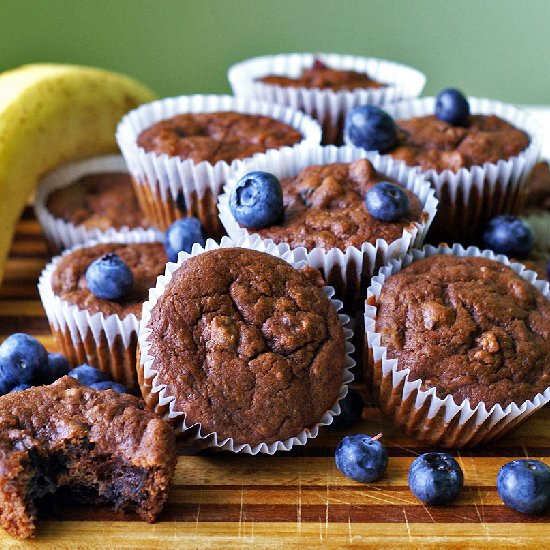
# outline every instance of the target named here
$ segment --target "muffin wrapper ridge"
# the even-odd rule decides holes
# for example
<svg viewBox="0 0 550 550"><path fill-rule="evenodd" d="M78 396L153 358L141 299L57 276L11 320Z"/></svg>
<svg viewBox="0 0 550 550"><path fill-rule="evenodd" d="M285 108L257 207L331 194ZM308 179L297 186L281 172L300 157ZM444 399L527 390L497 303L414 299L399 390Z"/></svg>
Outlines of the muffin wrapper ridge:
<svg viewBox="0 0 550 550"><path fill-rule="evenodd" d="M47 200L53 191L70 185L85 175L107 172L128 172L123 156L117 155L108 155L68 164L48 174L39 185L36 195L34 209L49 245L50 249L56 253L91 240L100 239L112 239L115 234L125 234L133 230L146 228L130 228L126 226L119 228L110 228L105 230L97 228L87 228L84 224L77 225L53 216L47 207Z"/></svg>
<svg viewBox="0 0 550 550"><path fill-rule="evenodd" d="M109 375L116 381L125 385L134 392L139 390L136 371L136 357L137 337L139 330L139 320L133 313L122 318L115 314L105 316L102 312L91 314L86 310L63 300L52 291L52 276L61 258L75 250L107 242L133 243L154 242L159 241L159 231L139 229L122 234L108 235L74 247L53 259L43 270L38 283L38 289L51 329L60 352L67 357L73 367L85 363L97 368Z"/></svg>
<svg viewBox="0 0 550 550"><path fill-rule="evenodd" d="M438 248L428 245L421 250L414 250L402 260L394 260L378 272L368 290L365 308L365 330L366 334L364 348L367 381L380 408L392 419L395 424L409 435L429 445L458 448L469 447L492 440L505 434L525 420L536 410L550 401L550 387L543 392L520 404L512 403L504 408L498 404L488 409L482 401L475 407L470 406L469 399L457 404L449 393L444 399L437 397L435 388L421 390L421 380L409 381L409 369L398 370L398 359L387 359L387 348L381 345L381 336L376 331L377 302L386 279L417 260L441 254L463 257L482 257L497 261L510 267L524 279L533 284L546 298L550 300L550 288L548 282L537 280L536 273L527 269L520 263L511 263L504 255L496 255L490 250L481 251L474 247L464 248L456 243L452 248L442 245Z"/></svg>
<svg viewBox="0 0 550 550"><path fill-rule="evenodd" d="M368 104L380 105L406 98L419 96L426 81L425 75L413 68L386 60L346 55L332 54L293 53L266 56L249 59L233 65L227 75L235 96L250 97L284 105L294 109L303 111L320 122L323 130L323 144L341 144L345 118L348 112L359 105ZM362 88L350 90L338 90L296 87L287 87L255 81L256 79L272 74L290 77L298 77L303 70L311 67L315 59L319 59L331 68L339 70L352 70L366 73L372 78L388 85L382 88Z"/></svg>
<svg viewBox="0 0 550 550"><path fill-rule="evenodd" d="M179 158L147 151L137 145L138 136L143 130L160 121L184 113L201 113L221 111L233 111L249 114L265 115L283 122L300 131L305 139L292 147L300 149L319 144L322 133L317 122L300 112L278 105L243 98L215 95L193 95L164 99L143 105L125 115L117 127L116 138L133 179L140 206L154 225L165 230L176 219L184 215L177 207L176 199L179 193L183 192L186 208L185 215L198 217L210 237L218 238L223 235L217 213L217 197L230 172L241 161L235 160L230 164L220 160L214 166L206 160L196 164L190 159L183 160Z"/></svg>
<svg viewBox="0 0 550 550"><path fill-rule="evenodd" d="M471 113L475 114L496 115L528 134L531 143L519 155L493 163L487 162L480 166L474 166L470 169L462 168L456 172L445 170L439 173L434 170L428 170L423 173L436 190L436 196L439 201L439 214L434 221L433 230L438 237L440 233L447 238L451 234L454 239L462 241L466 238L476 237L484 223L496 215L508 213L516 214L521 202L521 191L535 163L539 160L541 145L540 129L531 115L511 105L486 99L468 97ZM429 97L420 99L407 100L383 107L395 120L434 114L435 98Z"/></svg>
<svg viewBox="0 0 550 550"><path fill-rule="evenodd" d="M168 394L166 385L158 382L158 372L154 367L154 357L148 355L150 345L147 340L152 331L146 327L151 317L151 312L170 281L174 272L189 258L214 249L238 247L246 248L268 253L286 261L295 268L299 269L307 265L304 261L296 260L292 252L284 247L279 247L273 244L266 244L257 237L246 238L237 243L224 236L219 244L209 238L204 248L197 244L193 246L191 254L180 252L177 263L167 263L165 275L158 278L156 287L149 291L149 300L144 303L141 328L138 340L138 375L144 398L149 407L159 414L179 431L184 432L193 428L195 440L203 440L204 445L233 452L255 455L259 453L273 454L278 451L287 451L292 449L294 445L305 445L309 440L317 437L320 427L331 424L334 417L341 413L339 401L346 396L349 384L353 381L352 369L356 362L351 358L354 348L350 342L353 333L347 326L350 317L339 313L346 340L346 358L342 384L337 398L332 407L324 413L317 423L305 429L298 434L286 440L252 446L248 444L236 444L232 438L223 438L216 432L204 433L200 424L187 424L185 413L176 410L175 397ZM342 307L342 302L333 299L334 288L326 286L322 289L338 312Z"/></svg>
<svg viewBox="0 0 550 550"><path fill-rule="evenodd" d="M234 240L239 240L250 234L247 229L239 226L229 208L229 196L240 177L253 170L260 170L270 172L281 178L297 175L302 169L310 165L352 161L363 158L370 160L376 170L396 180L417 195L423 209L422 219L418 222L411 222L410 226L403 229L402 237L389 243L383 239L377 239L374 244L366 242L359 247L348 247L344 252L338 248L326 249L319 247L308 251L304 246L292 249L297 259L305 259L309 265L320 270L328 284L335 288L337 297L343 300L349 310L356 309L362 291L366 291L370 277L376 269L386 264L390 259L403 256L412 248L421 247L437 210L437 201L429 184L419 173L417 169L412 169L400 161L395 161L389 157L351 147L320 146L306 151L274 151L247 161L234 173L224 188L224 192L219 198L219 216L229 236ZM266 245L273 242L271 239L263 239Z"/></svg>

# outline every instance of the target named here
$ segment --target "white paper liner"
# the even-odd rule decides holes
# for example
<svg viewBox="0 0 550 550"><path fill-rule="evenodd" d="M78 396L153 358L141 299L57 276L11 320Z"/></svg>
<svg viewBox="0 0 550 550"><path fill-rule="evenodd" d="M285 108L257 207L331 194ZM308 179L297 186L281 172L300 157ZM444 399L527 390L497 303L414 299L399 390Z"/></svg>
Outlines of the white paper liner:
<svg viewBox="0 0 550 550"><path fill-rule="evenodd" d="M36 193L34 209L47 240L52 249L60 251L96 239L112 238L118 233L126 233L140 227L130 228L126 226L118 228L101 229L97 228L88 228L82 224L76 225L61 218L54 217L47 208L48 197L56 190L70 185L82 177L91 174L114 172L128 172L125 161L121 155L106 155L68 164L48 174L40 183Z"/></svg>
<svg viewBox="0 0 550 550"><path fill-rule="evenodd" d="M422 206L423 213L421 221L411 223L410 227L404 228L401 237L389 243L383 239L377 239L375 243L364 243L359 247L349 247L344 251L338 248L326 249L319 247L308 251L305 247L298 247L293 249L297 259L305 259L309 265L320 270L328 284L335 287L340 298L347 295L346 303L357 299L361 280L370 277L377 268L387 263L390 259L403 256L412 248L421 247L437 210L437 200L429 183L419 174L417 169L412 169L399 161L395 161L390 157L352 147L317 146L304 151L274 151L246 162L233 173L218 200L219 217L229 236L236 241L250 234L246 228L240 227L229 209L229 197L232 190L242 176L251 171L258 170L270 172L281 178L294 176L309 165L349 162L362 158L370 160L377 171L396 180L417 196ZM274 242L270 239L264 239L265 245Z"/></svg>
<svg viewBox="0 0 550 550"><path fill-rule="evenodd" d="M184 113L202 113L222 111L230 111L267 116L285 123L300 131L304 139L292 147L300 149L319 144L321 139L321 131L318 123L303 113L282 106L254 100L220 95L193 95L164 99L143 105L125 115L117 126L116 139L136 184L150 187L150 201L174 204L179 192L183 194L188 211L200 218L206 228L211 232L217 228L213 227L217 219L216 199L231 170L240 163L238 159L229 164L221 160L213 165L205 160L197 164L190 159L183 160L178 157L171 157L166 154L159 155L154 152L148 152L137 145L137 138L143 130L160 121ZM156 210L151 207L147 214L155 225L164 229L178 217L176 208L159 205ZM207 206L204 213L200 201L207 195L212 196L211 207Z"/></svg>
<svg viewBox="0 0 550 550"><path fill-rule="evenodd" d="M165 275L158 278L156 287L149 291L149 300L144 303L142 314L142 322L138 342L140 354L138 368L141 372L138 375L141 381L152 380L152 386L148 396L155 396L156 409L169 407L163 417L182 432L192 428L196 429L195 439L205 440L208 446L234 452L255 455L259 453L273 454L278 451L287 451L292 449L294 445L305 445L309 439L317 437L320 427L331 424L334 417L341 413L339 401L346 396L349 384L353 381L352 369L356 362L351 358L354 348L350 341L353 334L348 327L349 317L343 314L338 314L343 327L346 340L346 357L342 384L337 398L331 409L325 412L316 424L305 429L295 436L283 441L277 441L269 444L263 443L253 446L246 444L235 444L233 438L222 438L215 432L203 433L200 424L186 424L186 413L176 411L175 397L168 394L166 385L159 382L159 373L154 368L154 358L148 354L150 345L147 339L152 331L146 327L151 317L151 312L170 281L174 272L189 258L215 249L239 247L251 249L267 253L284 260L297 269L303 268L307 264L303 261L296 260L293 253L283 247L279 247L273 244L266 244L256 237L247 238L237 243L224 236L219 244L208 238L204 248L195 242L191 254L180 252L177 263L167 263ZM332 298L334 290L331 286L324 286L323 290L337 312L342 308L342 302Z"/></svg>
<svg viewBox="0 0 550 550"><path fill-rule="evenodd" d="M337 143L337 132L341 131L346 114L355 107L366 103L380 105L406 98L418 96L423 89L426 79L425 75L413 68L387 60L357 56L333 54L294 53L271 55L249 59L233 65L228 72L228 78L235 96L250 97L284 105L304 112L320 121L323 128L324 143ZM270 75L298 77L304 69L311 68L315 59L318 59L329 67L338 70L352 70L367 74L375 80L387 84L384 88L360 88L352 90L338 90L311 88L286 87L257 81L257 79Z"/></svg>
<svg viewBox="0 0 550 550"><path fill-rule="evenodd" d="M139 320L136 315L130 314L122 319L116 314L105 315L101 312L91 314L87 311L65 301L55 294L52 287L52 277L55 270L62 258L76 250L93 246L97 244L113 242L118 243L142 243L159 241L159 232L152 229L137 229L129 232L114 235L102 236L96 240L78 245L66 251L60 256L55 257L43 270L39 279L38 288L41 300L54 335L59 331L64 334L69 334L75 350L83 346L90 331L93 336L95 343L94 350L87 354L86 362L102 371L113 374L115 357L103 361L105 355L109 356L108 350L103 349L105 340L110 351L115 344L115 338L121 340L127 354L132 355L135 363L135 348L137 336L139 329ZM117 381L126 384L131 384L137 389L137 373L127 372L123 379L119 373ZM59 347L65 346L68 338L63 338L63 343L57 341Z"/></svg>
<svg viewBox="0 0 550 550"><path fill-rule="evenodd" d="M448 170L438 172L432 169L422 172L436 189L436 196L439 201L439 214L434 223L434 227L445 233L449 232L460 241L466 235L474 235L485 221L497 215L505 213L514 213L519 206L520 193L535 163L539 160L541 147L541 130L532 115L511 105L487 99L468 97L471 114L496 115L529 135L530 143L527 148L518 155L495 163L487 162L480 166L474 166L470 169L462 168L455 172ZM433 114L435 109L435 97L429 97L420 99L405 100L389 105L384 106L384 110L396 120L405 119Z"/></svg>
<svg viewBox="0 0 550 550"><path fill-rule="evenodd" d="M507 431L541 407L550 401L550 387L521 404L512 403L504 408L498 403L488 410L483 402L472 408L468 399L457 405L450 393L444 400L437 397L435 387L428 390L421 390L422 380L409 381L410 369L398 369L398 359L387 359L387 347L380 345L381 337L376 331L377 306L371 304L378 301L384 282L391 276L417 260L437 255L450 255L462 257L482 257L497 261L510 267L524 279L534 285L546 298L550 299L549 283L538 279L535 272L526 269L522 264L510 262L506 256L496 255L490 250L482 251L475 247L464 248L456 243L452 248L442 245L437 248L427 244L422 250L415 250L400 260L393 260L374 277L368 290L365 306L365 351L370 357L370 366L380 378L375 394L384 386L388 390L379 392L379 406L396 421L405 431L414 432L414 436L433 445L456 448L475 445L493 439ZM435 427L444 432L435 436Z"/></svg>

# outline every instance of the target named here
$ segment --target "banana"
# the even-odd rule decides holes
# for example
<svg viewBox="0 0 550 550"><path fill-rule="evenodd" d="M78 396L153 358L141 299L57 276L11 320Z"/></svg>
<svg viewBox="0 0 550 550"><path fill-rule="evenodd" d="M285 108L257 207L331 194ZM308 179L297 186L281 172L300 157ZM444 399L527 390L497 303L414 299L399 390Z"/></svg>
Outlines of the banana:
<svg viewBox="0 0 550 550"><path fill-rule="evenodd" d="M35 64L20 67L0 74L0 284L6 258L10 247L15 225L28 198L43 175L58 166L71 161L117 151L115 129L120 118L127 112L140 104L154 99L154 93L128 76L96 68L71 65Z"/></svg>

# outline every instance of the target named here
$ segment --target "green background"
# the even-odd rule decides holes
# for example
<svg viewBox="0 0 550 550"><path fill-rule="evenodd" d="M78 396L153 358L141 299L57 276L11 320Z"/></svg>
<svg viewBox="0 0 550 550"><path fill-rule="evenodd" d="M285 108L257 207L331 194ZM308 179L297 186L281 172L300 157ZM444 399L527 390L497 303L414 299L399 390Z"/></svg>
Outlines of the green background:
<svg viewBox="0 0 550 550"><path fill-rule="evenodd" d="M189 93L230 92L225 72L232 63L255 55L297 51L317 51L347 53L387 58L412 65L425 72L428 78L425 94L432 94L449 85L458 86L469 95L485 96L512 102L538 104L550 103L550 0L465 0L459 1L429 0L156 0L0 0L0 70L31 62L46 61L69 62L99 66L131 74L149 85L161 96Z"/></svg>

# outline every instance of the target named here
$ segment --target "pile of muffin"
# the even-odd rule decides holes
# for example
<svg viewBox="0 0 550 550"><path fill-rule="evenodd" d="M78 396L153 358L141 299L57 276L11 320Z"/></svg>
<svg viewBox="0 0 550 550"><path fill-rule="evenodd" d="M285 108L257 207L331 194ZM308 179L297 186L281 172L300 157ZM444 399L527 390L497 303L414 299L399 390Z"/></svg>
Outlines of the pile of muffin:
<svg viewBox="0 0 550 550"><path fill-rule="evenodd" d="M389 61L338 55L292 54L251 59L230 68L229 77L235 96L188 96L154 101L127 114L118 125L117 138L123 157L101 157L66 166L46 176L36 196L36 212L55 257L40 276L39 291L57 345L73 367L87 363L142 396L145 406L135 398L126 429L119 424L131 397L81 386L67 379L0 398L0 412L8 408L34 418L23 402L58 402L71 394L71 406L53 407L49 422L65 425L69 415L88 418L92 401L111 401L117 413L105 421L97 407L87 435L77 436L94 444L133 479L142 479L133 494L100 479L101 496L124 508L129 503L151 521L160 508L175 464L173 434L158 418L202 444L233 452L272 453L305 444L341 413L341 404L354 377L365 382L372 399L403 431L429 444L457 448L482 443L504 434L550 400L550 292L548 284L513 259L530 254L544 277L550 243L538 236L550 220L542 205L550 196L547 165L537 166L537 179L529 180L540 155L540 135L535 121L515 107L446 90L436 98L417 99L426 80L419 71ZM35 419L31 431L43 456L70 447L70 471L94 464L69 430L42 430ZM95 439L94 423L109 427L115 417L119 432L134 433L132 452ZM1 524L26 537L33 528L14 529L13 515ZM154 481L162 488L151 493L152 505L142 494ZM540 229L532 231L516 214L523 212ZM51 477L56 465L40 467ZM31 489L21 482L21 500ZM529 193L531 184L539 194L535 202ZM53 484L71 484L69 475Z"/></svg>

